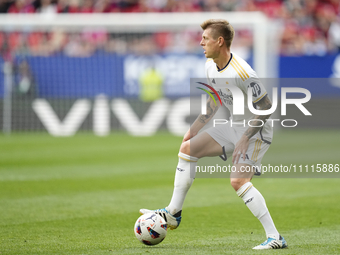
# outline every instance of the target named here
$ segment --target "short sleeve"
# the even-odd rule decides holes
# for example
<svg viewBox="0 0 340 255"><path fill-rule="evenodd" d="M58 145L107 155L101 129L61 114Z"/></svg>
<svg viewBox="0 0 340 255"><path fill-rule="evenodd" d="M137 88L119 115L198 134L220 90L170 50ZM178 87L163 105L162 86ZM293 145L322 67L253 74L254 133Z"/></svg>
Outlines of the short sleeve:
<svg viewBox="0 0 340 255"><path fill-rule="evenodd" d="M244 82L247 82L246 87L247 85L247 91L249 87L252 88L252 102L255 103L259 102L259 101L267 95L267 92L260 80L257 78L251 78Z"/></svg>
<svg viewBox="0 0 340 255"><path fill-rule="evenodd" d="M251 89L252 95L252 102L255 103L259 102L259 101L267 95L267 92L260 80L257 76L254 70L253 72L249 72L249 78L247 79L238 79L238 83L240 87L244 92L247 95L248 90L249 86L252 90Z"/></svg>

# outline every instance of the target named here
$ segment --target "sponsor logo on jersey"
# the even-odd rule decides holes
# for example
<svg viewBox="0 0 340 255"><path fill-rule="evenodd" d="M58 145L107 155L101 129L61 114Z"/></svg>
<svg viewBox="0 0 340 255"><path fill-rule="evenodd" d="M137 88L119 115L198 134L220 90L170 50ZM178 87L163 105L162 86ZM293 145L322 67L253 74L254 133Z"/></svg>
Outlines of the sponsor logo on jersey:
<svg viewBox="0 0 340 255"><path fill-rule="evenodd" d="M228 90L229 94L223 93L221 89L218 92L219 96L222 98L225 103L225 104L232 105L233 103L233 97L231 93L230 94L230 90L229 92Z"/></svg>
<svg viewBox="0 0 340 255"><path fill-rule="evenodd" d="M181 172L184 172L185 170L181 168L177 167L177 170Z"/></svg>

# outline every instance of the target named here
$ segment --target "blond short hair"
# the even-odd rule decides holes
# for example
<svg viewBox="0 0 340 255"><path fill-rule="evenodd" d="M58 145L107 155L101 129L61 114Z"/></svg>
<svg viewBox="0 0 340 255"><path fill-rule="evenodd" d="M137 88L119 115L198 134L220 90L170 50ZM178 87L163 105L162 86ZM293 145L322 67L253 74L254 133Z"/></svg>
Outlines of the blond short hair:
<svg viewBox="0 0 340 255"><path fill-rule="evenodd" d="M208 19L201 24L201 28L204 30L211 28L213 38L216 39L221 36L222 37L223 37L226 44L227 48L230 48L235 32L233 28L227 20L219 19Z"/></svg>

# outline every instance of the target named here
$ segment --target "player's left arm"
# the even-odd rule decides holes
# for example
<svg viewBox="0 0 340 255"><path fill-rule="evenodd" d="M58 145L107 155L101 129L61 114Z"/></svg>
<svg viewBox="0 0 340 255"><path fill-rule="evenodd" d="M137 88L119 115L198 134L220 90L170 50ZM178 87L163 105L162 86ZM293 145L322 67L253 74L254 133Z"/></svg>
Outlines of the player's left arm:
<svg viewBox="0 0 340 255"><path fill-rule="evenodd" d="M248 150L249 142L250 138L254 136L260 130L263 125L264 122L265 124L268 118L269 118L271 114L267 115L254 115L252 123L252 127L249 127L238 142L237 143L234 151L232 157L233 164L237 164L241 155L245 158L246 151ZM256 103L257 108L260 110L267 110L271 108L272 107L272 103L267 94L261 100Z"/></svg>

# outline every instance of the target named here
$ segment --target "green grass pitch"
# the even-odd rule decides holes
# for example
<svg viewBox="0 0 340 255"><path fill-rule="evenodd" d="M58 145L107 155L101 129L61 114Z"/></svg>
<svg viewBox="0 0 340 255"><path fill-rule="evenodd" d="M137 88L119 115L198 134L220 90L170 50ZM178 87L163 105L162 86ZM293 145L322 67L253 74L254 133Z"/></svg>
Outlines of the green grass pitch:
<svg viewBox="0 0 340 255"><path fill-rule="evenodd" d="M120 133L103 138L96 137L92 134L82 133L70 138L55 138L45 134L15 134L10 137L0 136L0 254L275 254L340 254L340 178L319 179L289 178L254 178L253 183L263 194L278 229L288 242L289 248L284 250L266 251L253 251L251 248L265 240L265 234L261 225L235 193L229 183L229 179L196 179L188 195L184 206L182 224L177 230L169 231L165 240L157 246L148 247L138 242L134 235L133 226L139 216L138 209L143 208L156 209L167 205L171 197L178 150L182 138L163 133L150 137L139 138ZM326 130L310 131L303 130L277 133L273 144L263 159L264 164L297 164L340 163L339 132Z"/></svg>

